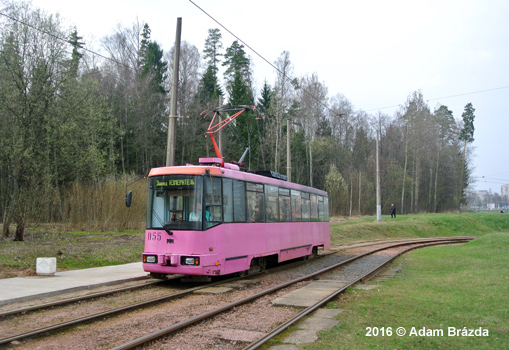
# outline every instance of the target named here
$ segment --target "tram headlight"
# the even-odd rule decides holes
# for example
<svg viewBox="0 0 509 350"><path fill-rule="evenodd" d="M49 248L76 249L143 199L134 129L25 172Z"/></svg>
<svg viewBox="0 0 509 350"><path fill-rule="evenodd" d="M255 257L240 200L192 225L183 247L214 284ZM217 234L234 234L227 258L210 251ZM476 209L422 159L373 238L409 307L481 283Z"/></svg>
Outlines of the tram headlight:
<svg viewBox="0 0 509 350"><path fill-rule="evenodd" d="M143 255L143 263L157 263L157 256L155 255Z"/></svg>
<svg viewBox="0 0 509 350"><path fill-rule="evenodd" d="M181 264L183 265L194 266L198 266L200 263L200 258L198 257L183 257L185 256L181 257Z"/></svg>

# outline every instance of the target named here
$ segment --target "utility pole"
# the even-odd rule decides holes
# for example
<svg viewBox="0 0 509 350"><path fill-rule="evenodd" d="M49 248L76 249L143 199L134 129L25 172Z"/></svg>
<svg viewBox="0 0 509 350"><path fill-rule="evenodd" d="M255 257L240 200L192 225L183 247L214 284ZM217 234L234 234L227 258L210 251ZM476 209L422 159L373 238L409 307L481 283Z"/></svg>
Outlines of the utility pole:
<svg viewBox="0 0 509 350"><path fill-rule="evenodd" d="M376 221L380 222L382 221L381 216L381 194L380 175L379 154L379 130L377 130L376 135L376 187L377 209L377 217Z"/></svg>
<svg viewBox="0 0 509 350"><path fill-rule="evenodd" d="M292 170L291 163L291 156L290 137L290 127L291 123L290 121L290 117L288 117L287 120L287 178L288 182L291 182L291 168Z"/></svg>
<svg viewBox="0 0 509 350"><path fill-rule="evenodd" d="M176 136L176 129L177 107L178 86L179 74L180 43L181 35L181 30L182 18L177 18L177 23L174 54L173 77L171 93L171 99L170 112L168 126L167 151L166 158L166 166L175 166Z"/></svg>

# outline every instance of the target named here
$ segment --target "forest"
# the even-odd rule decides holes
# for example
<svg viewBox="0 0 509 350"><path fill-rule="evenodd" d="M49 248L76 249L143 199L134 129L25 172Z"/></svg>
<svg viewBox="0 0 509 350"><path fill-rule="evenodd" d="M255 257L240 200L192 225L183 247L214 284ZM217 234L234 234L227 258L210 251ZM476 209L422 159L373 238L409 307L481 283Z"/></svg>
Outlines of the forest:
<svg viewBox="0 0 509 350"><path fill-rule="evenodd" d="M165 165L167 137L172 87L173 48L166 52L152 39L149 23L133 22L130 27L117 27L114 33L101 39L101 55L88 49L77 28L65 28L59 15L47 13L23 1L3 1L0 16L0 212L2 216L2 237L22 241L27 223L64 223L72 228L108 230L144 227L144 181L136 182L139 207L137 211L126 212L124 201L126 183L146 175L151 168ZM181 42L178 80L176 165L197 164L199 157L214 156L212 145L205 133L211 120L200 113L223 106L254 105L257 111L242 114L224 133L225 161L238 161L246 147L250 148L245 164L248 171L267 170L287 174L287 136L290 141L291 181L327 190L332 215L373 215L376 211L376 134L379 138L382 213L387 214L392 202L397 206L398 214L459 211L465 200L465 191L471 180L471 145L474 134L474 107L468 102L461 116L455 117L446 105L429 106L420 91L412 91L393 116L356 110L344 94L330 92L315 72L296 78L289 51L282 51L275 61L274 82L264 82L260 91L255 91L256 74L243 44L236 41L224 48L220 29L210 28L205 43Z"/></svg>

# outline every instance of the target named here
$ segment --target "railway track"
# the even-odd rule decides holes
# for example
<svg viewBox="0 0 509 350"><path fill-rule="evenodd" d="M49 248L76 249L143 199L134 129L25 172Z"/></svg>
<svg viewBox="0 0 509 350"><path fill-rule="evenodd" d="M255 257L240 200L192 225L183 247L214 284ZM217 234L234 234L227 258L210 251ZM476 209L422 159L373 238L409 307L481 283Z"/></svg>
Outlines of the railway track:
<svg viewBox="0 0 509 350"><path fill-rule="evenodd" d="M317 276L346 265L371 254L387 249L417 244L421 246L433 244L458 243L464 242L468 239L464 238L460 240L442 239L398 242L385 247L374 249L367 253L349 258L331 266L317 270L300 277L291 279L285 282L274 285L268 288L264 288L250 295L228 303L222 303L219 307L211 309L188 318L175 322L171 326L160 329L155 332L137 338L112 349L131 349L163 337L170 335L222 313L280 290L313 278ZM0 345L8 344L12 342L19 342L26 339L76 325L104 319L116 315L157 304L165 303L186 296L192 295L200 289L218 287L240 279L231 279L188 289L160 297L88 316L68 321L5 338L0 340ZM323 304L357 281L355 280L326 300L322 301L314 308L306 309L297 315L294 321L288 321L290 325L309 314L316 308ZM367 279L390 260L364 274L359 278ZM31 310L15 310L10 312L9 317L26 312ZM300 265L291 263L290 267L286 266L273 270L279 271ZM269 334L279 334L282 330L275 330L268 333L267 337L273 337ZM324 258L339 253L332 252L320 256ZM344 249L352 249L351 246ZM251 346L259 346L255 343ZM378 245L383 244L377 241Z"/></svg>
<svg viewBox="0 0 509 350"><path fill-rule="evenodd" d="M67 298L50 302L4 311L0 311L0 319L7 316L12 316L32 312L79 302L109 296L119 293L121 293L146 288L152 286L164 285L173 281L180 281L182 276L178 275L170 278L164 281L158 280L154 280L142 283L132 286L110 289L106 291L92 293L90 294ZM362 247L366 247L376 245L408 241L409 240L388 240L366 241L360 241L353 243L343 244L336 247L333 251L321 255L318 257L322 257L333 254L336 254L342 251ZM294 262L272 270L284 269L302 264L302 262Z"/></svg>

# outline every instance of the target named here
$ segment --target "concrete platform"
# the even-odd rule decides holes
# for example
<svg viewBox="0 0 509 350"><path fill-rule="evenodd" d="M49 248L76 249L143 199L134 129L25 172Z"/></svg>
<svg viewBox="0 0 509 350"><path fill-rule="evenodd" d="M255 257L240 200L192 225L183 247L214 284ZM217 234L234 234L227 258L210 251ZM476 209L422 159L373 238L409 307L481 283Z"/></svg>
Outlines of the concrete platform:
<svg viewBox="0 0 509 350"><path fill-rule="evenodd" d="M283 344L274 345L268 348L270 350L300 350L300 344L309 344L319 340L318 333L321 331L329 330L340 323L337 319L338 315L345 311L342 309L322 309L317 310L310 316L295 325L297 329L289 333L283 340Z"/></svg>
<svg viewBox="0 0 509 350"><path fill-rule="evenodd" d="M23 277L0 279L0 305L8 304L14 302L22 301L64 292L75 291L96 286L111 284L123 281L142 279L147 278L147 273L143 271L142 262L128 264L60 272L56 272L54 276L43 276Z"/></svg>
<svg viewBox="0 0 509 350"><path fill-rule="evenodd" d="M318 281L312 282L304 287L289 293L272 301L272 304L284 306L303 307L308 307L313 305L317 302L337 291L339 289L345 286L349 283L348 281L326 280L320 280Z"/></svg>

